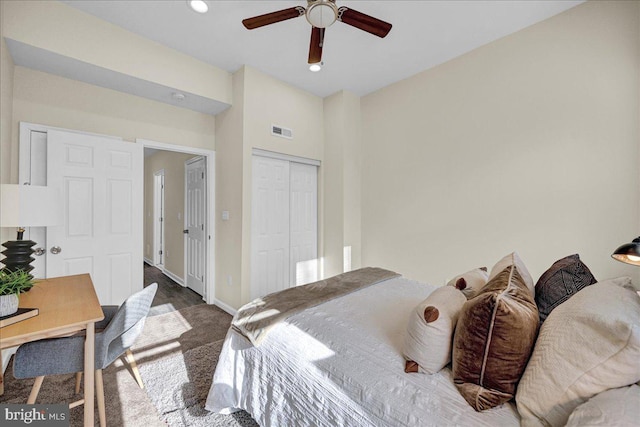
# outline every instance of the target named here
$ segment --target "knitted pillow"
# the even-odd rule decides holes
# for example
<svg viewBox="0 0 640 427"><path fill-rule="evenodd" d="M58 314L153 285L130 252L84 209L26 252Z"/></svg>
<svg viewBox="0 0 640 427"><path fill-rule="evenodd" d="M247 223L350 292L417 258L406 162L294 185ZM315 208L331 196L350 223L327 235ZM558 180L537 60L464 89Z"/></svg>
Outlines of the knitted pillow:
<svg viewBox="0 0 640 427"><path fill-rule="evenodd" d="M598 282L589 269L580 259L579 254L574 254L561 259L555 262L539 279L535 287L535 297L539 312L541 322L543 322L552 310L583 288Z"/></svg>
<svg viewBox="0 0 640 427"><path fill-rule="evenodd" d="M403 352L407 361L405 367L405 372L420 372L430 374L436 373L449 363L451 359L451 348L452 338L459 313L466 300L465 296L455 287L445 286L436 289L422 302L414 310L410 316L406 332Z"/></svg>
<svg viewBox="0 0 640 427"><path fill-rule="evenodd" d="M640 381L640 298L631 288L631 278L624 277L600 282L587 287L559 306L549 315L542 327L532 355L518 387L516 398L517 406L523 426L564 426L575 408L590 398L606 390L629 385Z"/></svg>
<svg viewBox="0 0 640 427"><path fill-rule="evenodd" d="M476 297L466 302L459 317L454 337L453 350L453 376L455 385L468 403L478 412L500 405L514 397L517 384L525 368L536 339L539 322L539 315L532 295L516 265L510 265L490 280Z"/></svg>
<svg viewBox="0 0 640 427"><path fill-rule="evenodd" d="M585 427L583 426L596 427L631 426L637 425L640 420L640 386L634 384L630 386L613 389L600 393L579 406L573 411L565 427Z"/></svg>

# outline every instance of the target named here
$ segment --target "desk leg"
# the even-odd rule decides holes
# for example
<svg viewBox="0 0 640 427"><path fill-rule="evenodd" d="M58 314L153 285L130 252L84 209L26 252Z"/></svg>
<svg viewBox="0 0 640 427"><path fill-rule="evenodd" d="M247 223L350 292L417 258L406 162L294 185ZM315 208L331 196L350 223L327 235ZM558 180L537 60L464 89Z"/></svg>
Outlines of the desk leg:
<svg viewBox="0 0 640 427"><path fill-rule="evenodd" d="M94 386L95 364L95 324L92 322L87 324L84 351L84 425L85 427L94 425L94 402L95 390Z"/></svg>
<svg viewBox="0 0 640 427"><path fill-rule="evenodd" d="M3 365L2 354L2 350L0 350L0 396L4 394L4 374Z"/></svg>

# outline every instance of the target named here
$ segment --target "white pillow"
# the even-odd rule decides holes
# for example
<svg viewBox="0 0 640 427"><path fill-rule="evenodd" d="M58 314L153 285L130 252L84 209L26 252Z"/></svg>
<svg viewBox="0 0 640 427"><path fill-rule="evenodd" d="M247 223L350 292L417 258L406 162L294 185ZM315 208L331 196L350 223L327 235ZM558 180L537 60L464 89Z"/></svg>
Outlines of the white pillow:
<svg viewBox="0 0 640 427"><path fill-rule="evenodd" d="M640 386L634 384L628 387L613 389L598 394L576 408L571 415L566 426L571 427L598 426L607 427L625 427L638 426L640 422Z"/></svg>
<svg viewBox="0 0 640 427"><path fill-rule="evenodd" d="M529 272L524 263L520 257L517 252L513 252L507 255L497 262L493 267L489 275L489 280L493 279L496 276L502 272L503 270L511 265L515 265L531 294L535 297L535 285L531 276Z"/></svg>
<svg viewBox="0 0 640 427"><path fill-rule="evenodd" d="M438 372L451 361L451 353L452 339L459 313L467 300L463 293L454 287L444 286L435 290L422 302L414 309L410 316L406 332L403 352L407 361L404 372L420 372L430 374Z"/></svg>
<svg viewBox="0 0 640 427"><path fill-rule="evenodd" d="M625 277L600 282L584 288L551 312L541 329L531 357L517 389L516 402L523 426L563 426L575 408L593 396L606 390L629 385L640 381L640 298L631 288L631 278Z"/></svg>
<svg viewBox="0 0 640 427"><path fill-rule="evenodd" d="M485 267L484 267L471 270L455 277L448 282L446 286L451 286L458 289L469 299L473 298L487 283L489 279L489 275Z"/></svg>

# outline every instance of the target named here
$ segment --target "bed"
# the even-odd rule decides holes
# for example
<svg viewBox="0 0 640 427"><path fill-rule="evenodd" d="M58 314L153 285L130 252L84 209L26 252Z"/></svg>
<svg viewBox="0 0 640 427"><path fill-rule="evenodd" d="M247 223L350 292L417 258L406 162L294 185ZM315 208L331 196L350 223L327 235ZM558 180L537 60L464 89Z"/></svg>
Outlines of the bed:
<svg viewBox="0 0 640 427"><path fill-rule="evenodd" d="M467 404L454 385L449 367L433 375L405 373L402 346L408 317L414 307L437 287L399 277L387 280L294 314L271 330L260 345L255 347L241 334L230 328L222 349L206 404L208 411L223 413L247 410L261 426L471 426L520 426L520 419L514 404L510 402L485 412L477 412Z"/></svg>

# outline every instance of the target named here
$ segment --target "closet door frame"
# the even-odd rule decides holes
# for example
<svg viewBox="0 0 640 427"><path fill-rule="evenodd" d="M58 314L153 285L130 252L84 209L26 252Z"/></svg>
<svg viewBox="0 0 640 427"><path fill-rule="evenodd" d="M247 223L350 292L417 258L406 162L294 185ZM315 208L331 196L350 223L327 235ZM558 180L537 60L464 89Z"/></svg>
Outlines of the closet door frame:
<svg viewBox="0 0 640 427"><path fill-rule="evenodd" d="M289 225L289 242L286 256L285 267L287 271L285 278L290 283L277 284L261 283L258 279L257 275L259 274L258 257L256 253L257 248L258 222L258 218L255 211L257 200L257 194L253 194L256 187L256 176L257 170L253 169L252 174L252 207L251 246L251 282L250 295L251 299L261 296L267 293L297 285L296 280L291 279L296 275L291 273L292 269L291 248L291 189L289 185L288 190L288 216L287 221ZM293 163L314 166L318 169L321 162L316 160L269 151L258 149L252 149L252 167L256 162L256 157L271 159L288 162L289 166ZM316 276L320 278L320 262L317 255L319 254L319 219L320 215L319 208L319 169L316 170L315 207L315 250L317 262ZM288 180L291 180L290 168L287 166L288 174Z"/></svg>

